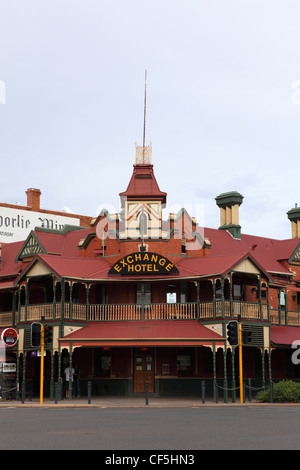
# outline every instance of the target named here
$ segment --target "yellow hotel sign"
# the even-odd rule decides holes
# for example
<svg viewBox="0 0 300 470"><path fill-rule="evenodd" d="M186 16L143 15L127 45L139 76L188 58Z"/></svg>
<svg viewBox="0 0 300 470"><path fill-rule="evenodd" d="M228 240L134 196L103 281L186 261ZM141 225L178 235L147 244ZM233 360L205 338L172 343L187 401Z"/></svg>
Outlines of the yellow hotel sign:
<svg viewBox="0 0 300 470"><path fill-rule="evenodd" d="M136 252L128 255L124 257L118 261L113 265L109 271L109 274L130 275L161 275L178 274L178 270L175 265L166 258L156 253L150 252Z"/></svg>

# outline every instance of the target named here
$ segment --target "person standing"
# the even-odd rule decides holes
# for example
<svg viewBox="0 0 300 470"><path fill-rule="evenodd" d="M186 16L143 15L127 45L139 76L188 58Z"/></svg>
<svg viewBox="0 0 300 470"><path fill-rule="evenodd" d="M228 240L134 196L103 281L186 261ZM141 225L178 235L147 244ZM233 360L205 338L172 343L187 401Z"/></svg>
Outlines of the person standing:
<svg viewBox="0 0 300 470"><path fill-rule="evenodd" d="M66 398L70 397L69 396L69 380L70 382L70 379L73 384L73 377L75 373L75 371L73 367L70 371L70 369L69 365L65 370L64 373L65 373L66 387ZM71 379L70 378L70 373L71 371Z"/></svg>

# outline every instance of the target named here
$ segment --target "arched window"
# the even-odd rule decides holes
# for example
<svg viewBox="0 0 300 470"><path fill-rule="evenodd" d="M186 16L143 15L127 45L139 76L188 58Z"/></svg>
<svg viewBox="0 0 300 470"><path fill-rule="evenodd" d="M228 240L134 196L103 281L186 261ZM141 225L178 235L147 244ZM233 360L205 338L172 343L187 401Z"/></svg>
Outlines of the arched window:
<svg viewBox="0 0 300 470"><path fill-rule="evenodd" d="M140 217L139 229L141 237L147 236L148 228L148 219L146 213L143 211L142 210Z"/></svg>

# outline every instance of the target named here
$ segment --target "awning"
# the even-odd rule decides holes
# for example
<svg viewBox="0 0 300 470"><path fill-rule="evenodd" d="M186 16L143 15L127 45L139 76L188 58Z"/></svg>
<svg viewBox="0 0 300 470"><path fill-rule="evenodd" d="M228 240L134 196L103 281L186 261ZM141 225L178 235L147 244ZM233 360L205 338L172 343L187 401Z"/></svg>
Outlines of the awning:
<svg viewBox="0 0 300 470"><path fill-rule="evenodd" d="M300 341L300 327L295 327L275 326L271 326L271 342L273 346L290 346L295 341Z"/></svg>
<svg viewBox="0 0 300 470"><path fill-rule="evenodd" d="M84 346L104 347L121 346L133 347L152 346L211 346L215 343L223 345L226 339L214 331L200 324L195 320L175 320L173 321L128 321L110 322L112 321L92 323L64 337L59 339L61 347L69 347L71 344L73 348Z"/></svg>
<svg viewBox="0 0 300 470"><path fill-rule="evenodd" d="M16 281L12 280L11 281L7 281L0 283L0 290L6 290L13 289L14 287L14 282Z"/></svg>

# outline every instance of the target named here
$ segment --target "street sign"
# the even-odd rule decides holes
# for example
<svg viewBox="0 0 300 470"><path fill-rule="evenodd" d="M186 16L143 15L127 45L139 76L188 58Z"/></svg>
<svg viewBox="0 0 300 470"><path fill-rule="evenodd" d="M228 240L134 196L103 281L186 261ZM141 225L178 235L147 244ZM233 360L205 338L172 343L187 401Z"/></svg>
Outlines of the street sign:
<svg viewBox="0 0 300 470"><path fill-rule="evenodd" d="M1 339L7 347L12 347L16 345L18 340L18 335L17 331L13 328L7 328L2 332Z"/></svg>

